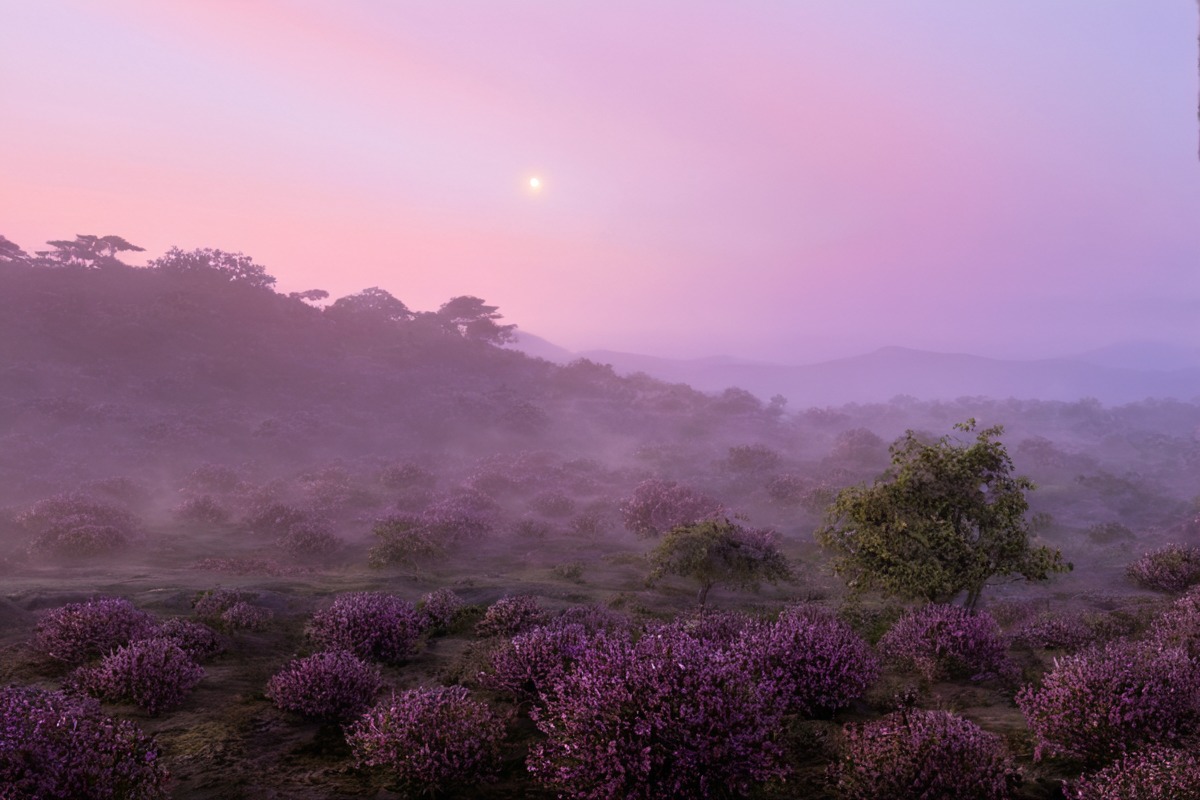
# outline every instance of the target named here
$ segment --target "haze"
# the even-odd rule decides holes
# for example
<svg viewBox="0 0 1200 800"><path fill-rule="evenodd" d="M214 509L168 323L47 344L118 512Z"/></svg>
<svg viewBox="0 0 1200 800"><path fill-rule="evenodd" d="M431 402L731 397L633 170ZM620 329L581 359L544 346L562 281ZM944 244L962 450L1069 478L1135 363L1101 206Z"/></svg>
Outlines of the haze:
<svg viewBox="0 0 1200 800"><path fill-rule="evenodd" d="M1196 7L1190 2L879 0L648 4L180 2L6 2L0 41L0 210L6 236L30 250L72 233L119 234L160 256L170 245L244 251L269 268L284 292L322 287L337 297L380 285L415 308L433 308L455 294L483 296L522 327L570 349L606 348L669 356L727 355L790 362L857 353L885 345L1019 357L1059 355L1133 339L1200 346L1194 324L1200 297L1200 167L1196 162Z"/></svg>

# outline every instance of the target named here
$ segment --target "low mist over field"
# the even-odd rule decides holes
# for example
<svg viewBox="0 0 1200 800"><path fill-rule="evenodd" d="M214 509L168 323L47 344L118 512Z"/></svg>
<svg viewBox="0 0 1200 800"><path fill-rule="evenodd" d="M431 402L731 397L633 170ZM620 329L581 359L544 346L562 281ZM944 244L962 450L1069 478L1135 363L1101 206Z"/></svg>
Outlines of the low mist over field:
<svg viewBox="0 0 1200 800"><path fill-rule="evenodd" d="M1196 5L845 0L735 6L309 3L256 5L44 2L12 9L1 32L0 234L0 795L4 800L436 798L1133 800L1200 796L1200 274L1200 167L1195 158Z"/></svg>

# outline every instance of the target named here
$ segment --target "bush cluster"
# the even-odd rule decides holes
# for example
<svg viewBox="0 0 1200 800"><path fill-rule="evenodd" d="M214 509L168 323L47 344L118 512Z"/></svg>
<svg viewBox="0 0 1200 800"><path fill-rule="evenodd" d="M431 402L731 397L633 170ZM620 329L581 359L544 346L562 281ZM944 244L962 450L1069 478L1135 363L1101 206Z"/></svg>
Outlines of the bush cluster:
<svg viewBox="0 0 1200 800"><path fill-rule="evenodd" d="M1010 635L1010 640L1013 645L1018 647L1052 649L1074 651L1095 640L1096 632L1081 615L1045 612L1022 621Z"/></svg>
<svg viewBox="0 0 1200 800"><path fill-rule="evenodd" d="M1007 657L1005 643L995 619L985 612L973 613L962 607L942 604L931 604L905 612L879 641L879 648L884 657L896 664L917 670L926 680L933 681L947 678L1004 676L1012 675L1012 666Z"/></svg>
<svg viewBox="0 0 1200 800"><path fill-rule="evenodd" d="M417 606L422 618L422 627L431 630L445 630L452 626L458 617L466 607L465 601L453 591L447 588L441 588L425 595Z"/></svg>
<svg viewBox="0 0 1200 800"><path fill-rule="evenodd" d="M291 526L277 541L278 546L291 557L302 559L314 559L331 555L341 547L342 541L329 530L328 526L313 520L307 520Z"/></svg>
<svg viewBox="0 0 1200 800"><path fill-rule="evenodd" d="M104 658L98 666L81 668L76 674L73 681L76 687L100 699L110 702L135 704L151 715L178 707L204 675L204 670L193 661L191 657L172 640L165 638L150 638L137 641L122 647Z"/></svg>
<svg viewBox="0 0 1200 800"><path fill-rule="evenodd" d="M1145 554L1128 566L1127 573L1134 582L1145 588L1167 592L1181 592L1200 582L1200 548L1176 544L1169 544Z"/></svg>
<svg viewBox="0 0 1200 800"><path fill-rule="evenodd" d="M175 518L181 522L212 526L224 525L230 521L231 515L230 511L219 503L213 496L205 494L198 497L188 498L172 510Z"/></svg>
<svg viewBox="0 0 1200 800"><path fill-rule="evenodd" d="M37 624L34 640L34 649L49 657L72 665L84 663L132 641L153 635L156 625L154 618L126 600L117 598L96 598L84 602L67 604L49 611Z"/></svg>
<svg viewBox="0 0 1200 800"><path fill-rule="evenodd" d="M1182 649L1155 642L1134 642L1120 640L1057 659L1053 670L1044 676L1041 686L1026 686L1015 698L1035 739L1035 759L1048 755L1074 757L1091 764L1102 764L1142 745L1172 742L1193 729L1200 718L1200 674L1194 661Z"/></svg>
<svg viewBox="0 0 1200 800"><path fill-rule="evenodd" d="M845 800L952 800L957 797L978 800L1007 800L1020 777L998 736L985 731L970 721L949 712L903 709L872 722L846 727L843 756L831 771L836 791Z"/></svg>
<svg viewBox="0 0 1200 800"><path fill-rule="evenodd" d="M332 720L348 720L360 715L371 706L382 686L378 670L347 651L335 650L322 652L290 662L270 679L266 688L266 695L278 708L317 719Z"/></svg>
<svg viewBox="0 0 1200 800"><path fill-rule="evenodd" d="M435 793L455 786L471 786L490 780L499 768L500 745L504 737L506 721L483 702L471 699L465 687L415 689L394 695L377 705L347 729L347 740L360 766L384 767L400 785L415 792Z"/></svg>
<svg viewBox="0 0 1200 800"><path fill-rule="evenodd" d="M528 595L513 595L499 600L488 607L475 629L476 634L481 637L494 636L510 637L543 624L547 621L547 615L534 596Z"/></svg>
<svg viewBox="0 0 1200 800"><path fill-rule="evenodd" d="M308 637L318 646L325 649L350 651L362 659L392 664L401 662L415 652L422 629L422 619L412 604L394 595L381 592L357 592L338 595L329 607L314 614L307 628Z"/></svg>
<svg viewBox="0 0 1200 800"><path fill-rule="evenodd" d="M1064 793L1069 800L1194 800L1200 796L1200 753L1190 750L1182 750L1163 747L1150 747L1124 756L1109 766L1064 786Z"/></svg>
<svg viewBox="0 0 1200 800"><path fill-rule="evenodd" d="M95 700L36 688L0 687L0 795L7 800L162 800L168 796L165 787L168 776L153 740L131 722L105 717Z"/></svg>
<svg viewBox="0 0 1200 800"><path fill-rule="evenodd" d="M171 640L194 660L200 661L223 652L225 646L220 636L210 627L203 623L181 618L172 618L165 621L159 626L156 636Z"/></svg>
<svg viewBox="0 0 1200 800"><path fill-rule="evenodd" d="M259 598L256 593L240 590L216 589L201 594L193 603L194 612L200 619L228 630L262 630L273 618L272 610L252 603Z"/></svg>
<svg viewBox="0 0 1200 800"><path fill-rule="evenodd" d="M552 696L556 685L567 673L587 648L590 638L583 625L571 623L561 623L538 627L516 636L492 652L489 661L489 670L479 676L480 685L508 694L522 702L537 702L540 698Z"/></svg>
<svg viewBox="0 0 1200 800"><path fill-rule="evenodd" d="M620 508L626 529L642 537L653 537L677 527L716 517L722 514L724 510L720 503L692 488L668 480L650 479L639 484L634 490L633 494L623 502Z"/></svg>

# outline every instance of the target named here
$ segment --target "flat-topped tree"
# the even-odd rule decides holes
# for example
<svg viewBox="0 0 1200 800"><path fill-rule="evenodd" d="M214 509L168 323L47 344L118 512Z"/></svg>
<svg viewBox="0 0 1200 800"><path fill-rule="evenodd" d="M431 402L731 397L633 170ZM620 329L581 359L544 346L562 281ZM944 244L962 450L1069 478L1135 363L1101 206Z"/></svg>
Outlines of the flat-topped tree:
<svg viewBox="0 0 1200 800"><path fill-rule="evenodd" d="M1028 580L1046 580L1053 573L1071 570L1057 550L1032 544L1026 494L1036 488L1028 478L1012 475L1013 464L999 437L1004 430L998 426L978 432L974 443L963 443L947 435L929 445L920 441L912 430L891 447L891 466L873 486L857 485L842 490L828 509L826 525L817 532L818 542L838 554L833 567L855 591L876 589L890 595L946 603L965 593L965 606L974 609L987 582L994 577L1018 575ZM964 432L975 431L974 418L954 427Z"/></svg>
<svg viewBox="0 0 1200 800"><path fill-rule="evenodd" d="M649 557L653 568L648 582L654 583L667 576L674 575L694 580L698 585L697 601L702 607L706 602L708 593L714 586L723 585L741 589L756 589L761 582L775 583L789 580L793 577L790 564L778 547L778 536L773 531L743 528L727 518L704 520L676 527L666 534Z"/></svg>
<svg viewBox="0 0 1200 800"><path fill-rule="evenodd" d="M134 245L123 238L115 235L98 236L94 235L77 235L74 240L53 240L46 242L55 248L51 251L40 251L36 254L48 261L63 265L97 268L124 264L116 257L119 252L144 252L144 248Z"/></svg>

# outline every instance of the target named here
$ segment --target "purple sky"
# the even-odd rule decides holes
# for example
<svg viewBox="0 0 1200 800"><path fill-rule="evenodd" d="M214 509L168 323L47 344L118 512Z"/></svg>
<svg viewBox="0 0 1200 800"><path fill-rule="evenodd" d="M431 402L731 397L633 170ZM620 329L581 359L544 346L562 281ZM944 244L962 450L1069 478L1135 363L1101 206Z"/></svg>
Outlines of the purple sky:
<svg viewBox="0 0 1200 800"><path fill-rule="evenodd" d="M603 347L667 355L729 354L784 362L852 353L887 344L1005 356L1055 355L1132 338L1200 345L1200 169L1197 159L1196 3L1191 0L822 0L720 2L395 2L284 0L0 0L0 232L30 250L75 233L120 234L157 256L170 245L244 251L269 268L284 291L323 287L336 297L378 284L417 309L433 309L457 293L481 295L522 327L572 349Z"/></svg>

